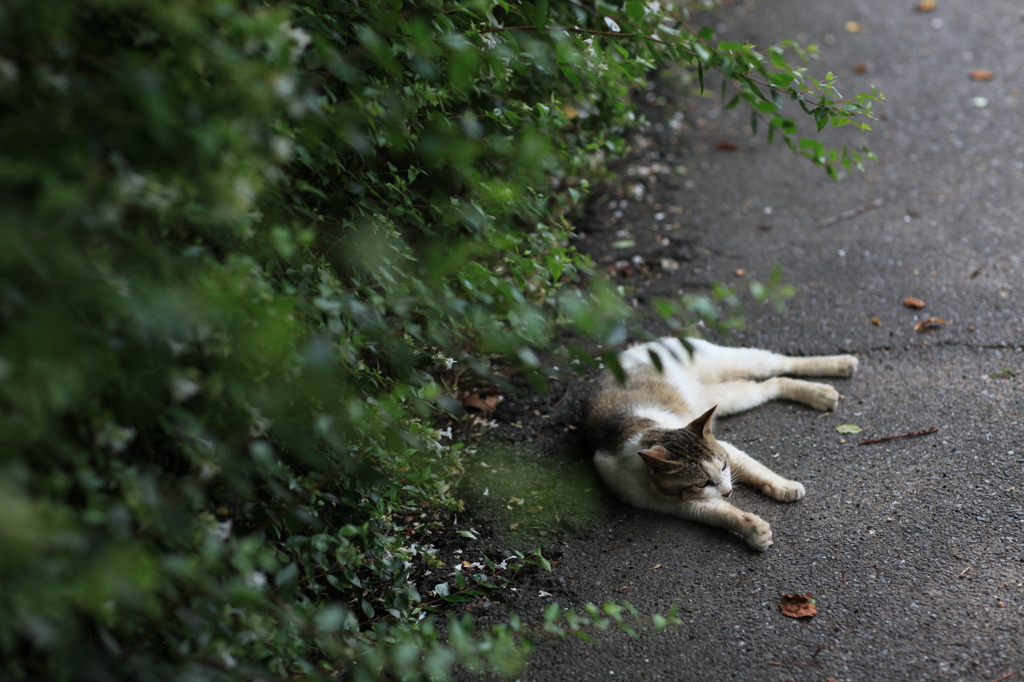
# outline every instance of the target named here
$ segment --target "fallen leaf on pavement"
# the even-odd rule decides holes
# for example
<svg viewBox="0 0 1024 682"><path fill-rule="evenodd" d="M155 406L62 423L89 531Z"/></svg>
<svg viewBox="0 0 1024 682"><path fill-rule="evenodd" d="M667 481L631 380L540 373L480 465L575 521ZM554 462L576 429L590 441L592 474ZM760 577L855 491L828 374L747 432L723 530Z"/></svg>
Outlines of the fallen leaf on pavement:
<svg viewBox="0 0 1024 682"><path fill-rule="evenodd" d="M852 69L854 73L859 74L866 74L870 69L870 65L866 62L859 62L854 65Z"/></svg>
<svg viewBox="0 0 1024 682"><path fill-rule="evenodd" d="M994 71L987 69L978 69L970 71L970 79L978 81L985 81L992 80L995 76Z"/></svg>
<svg viewBox="0 0 1024 682"><path fill-rule="evenodd" d="M863 431L862 427L855 424L849 423L845 423L847 424L842 424L835 427L837 432L843 434L855 434L859 433Z"/></svg>
<svg viewBox="0 0 1024 682"><path fill-rule="evenodd" d="M878 327L882 326L882 322L878 316L873 316L870 321L874 326L878 326Z"/></svg>
<svg viewBox="0 0 1024 682"><path fill-rule="evenodd" d="M914 328L915 332L929 331L934 329L941 325L949 325L948 321L942 318L934 317L930 317L915 323Z"/></svg>
<svg viewBox="0 0 1024 682"><path fill-rule="evenodd" d="M915 6L915 11L922 12L930 12L936 10L936 0L920 0Z"/></svg>
<svg viewBox="0 0 1024 682"><path fill-rule="evenodd" d="M792 618L808 618L817 615L818 611L815 601L810 593L804 595L794 594L781 594L780 611L785 615Z"/></svg>
<svg viewBox="0 0 1024 682"><path fill-rule="evenodd" d="M847 21L844 25L845 30L850 33L860 33L863 28L861 24L857 22L853 21Z"/></svg>
<svg viewBox="0 0 1024 682"><path fill-rule="evenodd" d="M919 309L925 307L925 302L922 300L915 297L909 296L903 299L903 305L909 308L914 308Z"/></svg>

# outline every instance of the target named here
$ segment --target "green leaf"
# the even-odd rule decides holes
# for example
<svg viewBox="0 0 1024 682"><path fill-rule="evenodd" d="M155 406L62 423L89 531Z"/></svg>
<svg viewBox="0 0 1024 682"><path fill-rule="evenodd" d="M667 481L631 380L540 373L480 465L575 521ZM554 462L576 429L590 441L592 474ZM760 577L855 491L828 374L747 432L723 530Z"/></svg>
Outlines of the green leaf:
<svg viewBox="0 0 1024 682"><path fill-rule="evenodd" d="M639 21L644 18L645 10L645 2L642 0L630 0L625 3L625 11L627 16L634 21Z"/></svg>
<svg viewBox="0 0 1024 682"><path fill-rule="evenodd" d="M829 124L830 114L828 109L822 107L814 110L813 114L818 131L820 132Z"/></svg>
<svg viewBox="0 0 1024 682"><path fill-rule="evenodd" d="M856 434L862 432L863 429L859 426L851 423L847 423L836 426L836 431L842 434Z"/></svg>

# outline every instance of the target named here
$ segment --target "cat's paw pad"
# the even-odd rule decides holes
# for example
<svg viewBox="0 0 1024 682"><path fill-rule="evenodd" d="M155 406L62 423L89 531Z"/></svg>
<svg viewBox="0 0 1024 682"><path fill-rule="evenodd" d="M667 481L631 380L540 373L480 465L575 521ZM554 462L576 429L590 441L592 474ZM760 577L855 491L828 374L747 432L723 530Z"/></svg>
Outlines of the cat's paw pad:
<svg viewBox="0 0 1024 682"><path fill-rule="evenodd" d="M743 534L747 544L755 550L763 552L772 544L772 533L770 525L762 519L754 514L745 512L743 515L743 523L744 527Z"/></svg>
<svg viewBox="0 0 1024 682"><path fill-rule="evenodd" d="M808 382L803 395L803 402L814 409L821 411L830 411L835 409L838 403L839 397L838 391L833 387L827 384L812 383Z"/></svg>
<svg viewBox="0 0 1024 682"><path fill-rule="evenodd" d="M779 501L789 502L798 500L804 497L805 493L804 486L799 482L790 480L786 480L778 483L764 485L762 488L762 493Z"/></svg>

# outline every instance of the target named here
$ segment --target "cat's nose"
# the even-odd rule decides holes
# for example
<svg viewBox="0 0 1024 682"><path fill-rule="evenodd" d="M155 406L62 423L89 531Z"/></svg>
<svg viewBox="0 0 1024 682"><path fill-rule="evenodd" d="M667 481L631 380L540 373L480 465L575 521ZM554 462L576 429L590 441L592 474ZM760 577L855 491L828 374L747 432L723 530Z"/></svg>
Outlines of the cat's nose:
<svg viewBox="0 0 1024 682"><path fill-rule="evenodd" d="M732 489L731 488L722 492L722 496L725 498L729 498L730 497L732 493Z"/></svg>

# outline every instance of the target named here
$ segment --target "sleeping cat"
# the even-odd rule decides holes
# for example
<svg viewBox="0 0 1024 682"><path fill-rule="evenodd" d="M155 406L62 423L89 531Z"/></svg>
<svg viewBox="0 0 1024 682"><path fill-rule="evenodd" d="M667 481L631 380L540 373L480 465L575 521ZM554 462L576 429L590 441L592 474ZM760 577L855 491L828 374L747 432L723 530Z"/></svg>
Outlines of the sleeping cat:
<svg viewBox="0 0 1024 682"><path fill-rule="evenodd" d="M744 483L777 500L789 502L804 497L803 484L783 478L732 445L713 437L711 427L712 417L736 414L775 399L794 400L821 411L835 409L839 395L832 386L779 376L794 375L850 377L859 363L852 355L789 357L763 350L721 347L702 340L666 338L628 348L618 359L628 378L622 385L607 371L588 400L584 425L596 447L594 455L595 466L606 485L623 500L633 505L721 527L740 534L755 550L764 551L773 541L769 523L728 503L734 480Z"/></svg>

